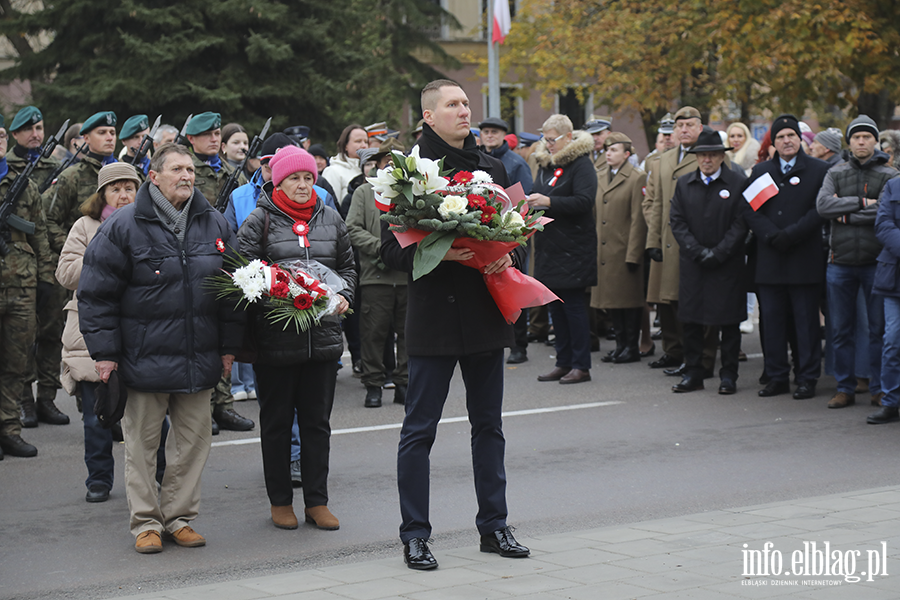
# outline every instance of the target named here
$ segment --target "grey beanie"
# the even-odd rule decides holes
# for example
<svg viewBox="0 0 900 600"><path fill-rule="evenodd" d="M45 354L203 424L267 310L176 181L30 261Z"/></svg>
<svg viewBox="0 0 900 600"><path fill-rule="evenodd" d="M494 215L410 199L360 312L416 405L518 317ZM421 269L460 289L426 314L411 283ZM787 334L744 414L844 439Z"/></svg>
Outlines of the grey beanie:
<svg viewBox="0 0 900 600"><path fill-rule="evenodd" d="M867 131L873 134L876 139L879 137L879 131L875 122L871 118L866 115L860 115L851 122L846 131L846 141L849 143L852 134L864 131Z"/></svg>
<svg viewBox="0 0 900 600"><path fill-rule="evenodd" d="M815 135L814 140L835 154L840 154L842 147L842 136L839 129L833 127L822 131Z"/></svg>

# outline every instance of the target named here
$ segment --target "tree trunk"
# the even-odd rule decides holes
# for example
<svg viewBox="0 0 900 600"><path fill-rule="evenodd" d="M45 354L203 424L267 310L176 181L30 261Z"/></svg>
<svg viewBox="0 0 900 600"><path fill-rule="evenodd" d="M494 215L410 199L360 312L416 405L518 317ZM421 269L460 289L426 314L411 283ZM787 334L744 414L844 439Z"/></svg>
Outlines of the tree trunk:
<svg viewBox="0 0 900 600"><path fill-rule="evenodd" d="M883 89L878 93L868 93L864 92L860 94L857 103L858 114L863 115L867 115L875 121L880 130L889 129L894 112L895 104L890 98L887 89Z"/></svg>

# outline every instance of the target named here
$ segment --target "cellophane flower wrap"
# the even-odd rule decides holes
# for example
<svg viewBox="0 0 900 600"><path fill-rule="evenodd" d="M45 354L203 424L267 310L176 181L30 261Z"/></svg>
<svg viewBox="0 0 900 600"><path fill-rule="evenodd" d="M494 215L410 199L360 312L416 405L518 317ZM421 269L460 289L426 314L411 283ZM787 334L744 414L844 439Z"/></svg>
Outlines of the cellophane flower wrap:
<svg viewBox="0 0 900 600"><path fill-rule="evenodd" d="M249 260L235 252L235 258L227 260L225 270L209 279L209 285L217 294L217 298L236 298L238 306L245 309L254 304L264 305L267 318L273 323L283 323L283 329L293 324L298 333L319 324L322 318L335 314L340 303L339 292L345 288L344 279L332 270L315 260L293 260L270 265L265 261L257 259Z"/></svg>
<svg viewBox="0 0 900 600"><path fill-rule="evenodd" d="M494 183L490 175L483 171L459 171L449 179L443 169L443 162L420 157L417 145L409 157L394 151L391 164L367 180L372 184L377 206L385 213L381 218L388 223L402 247L417 243L413 266L413 279L417 280L437 267L451 246L473 250L475 256L463 264L480 270L520 245L526 244L528 238L550 221L540 212L530 211L518 184L508 191ZM542 284L510 267L500 274L484 275L488 288L505 318L511 322L517 318L522 308L542 305L558 298Z"/></svg>

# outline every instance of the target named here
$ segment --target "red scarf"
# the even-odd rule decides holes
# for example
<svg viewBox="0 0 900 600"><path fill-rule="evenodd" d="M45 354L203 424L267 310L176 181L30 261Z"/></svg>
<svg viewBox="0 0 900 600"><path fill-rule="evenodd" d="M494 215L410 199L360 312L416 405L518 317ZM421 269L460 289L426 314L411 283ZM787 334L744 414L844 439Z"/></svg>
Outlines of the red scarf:
<svg viewBox="0 0 900 600"><path fill-rule="evenodd" d="M299 237L299 243L301 248L306 248L311 247L307 238L309 230L309 223L316 205L316 193L313 188L310 199L306 203L301 205L291 199L282 191L276 188L273 192L272 197L273 203L295 221L293 228L293 232Z"/></svg>

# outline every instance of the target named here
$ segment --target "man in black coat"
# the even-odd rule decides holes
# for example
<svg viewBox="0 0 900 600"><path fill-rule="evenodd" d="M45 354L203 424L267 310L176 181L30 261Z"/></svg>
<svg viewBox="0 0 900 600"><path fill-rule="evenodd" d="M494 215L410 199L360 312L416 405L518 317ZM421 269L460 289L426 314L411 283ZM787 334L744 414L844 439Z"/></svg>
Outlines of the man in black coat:
<svg viewBox="0 0 900 600"><path fill-rule="evenodd" d="M763 398L789 392L790 365L787 356L787 327L792 313L797 339L798 365L795 372L799 384L793 396L797 399L813 398L820 371L821 353L819 317L819 300L825 272L822 242L822 227L824 222L816 210L816 199L828 169L827 163L809 156L801 149L799 121L792 115L781 115L772 123L771 134L776 153L772 159L755 165L748 180L748 193L760 177L770 176L778 192L755 210L751 206L749 197L744 208L745 219L757 237L757 257L756 280L760 304L765 370L771 381L759 393Z"/></svg>
<svg viewBox="0 0 900 600"><path fill-rule="evenodd" d="M480 550L508 557L527 557L529 549L517 543L506 523L507 511L504 459L505 443L501 423L503 387L504 349L514 344L513 331L490 296L480 271L458 263L472 258L471 250L450 248L442 263L429 274L417 280L409 279L406 329L409 373L406 413L398 449L398 483L402 521L399 535L404 544L404 558L410 569L427 570L438 566L426 543L432 531L429 515L429 456L454 370L459 363L466 386L466 400L472 431L472 453L478 511L475 522L481 535ZM422 90L423 135L417 143L421 158L444 159L444 168L454 172L482 170L490 174L496 184L507 187L509 183L502 162L478 151L470 129L470 112L466 94L454 81L436 80ZM403 249L384 223L382 230L382 260L390 268L412 273L415 245ZM485 267L485 273L499 273L512 265L512 257L506 255Z"/></svg>
<svg viewBox="0 0 900 600"><path fill-rule="evenodd" d="M679 244L679 292L678 317L683 325L683 342L686 368L682 381L672 387L674 392L688 392L704 388L702 357L704 341L704 325L714 326L721 331L721 349L720 394L735 394L741 338L739 324L746 319L746 292L743 282L745 243L747 227L741 215L743 200L740 193L746 179L743 175L723 167L726 148L717 132L705 125L696 143L688 152L697 154L698 170L679 178L670 207L670 223L672 232Z"/></svg>

